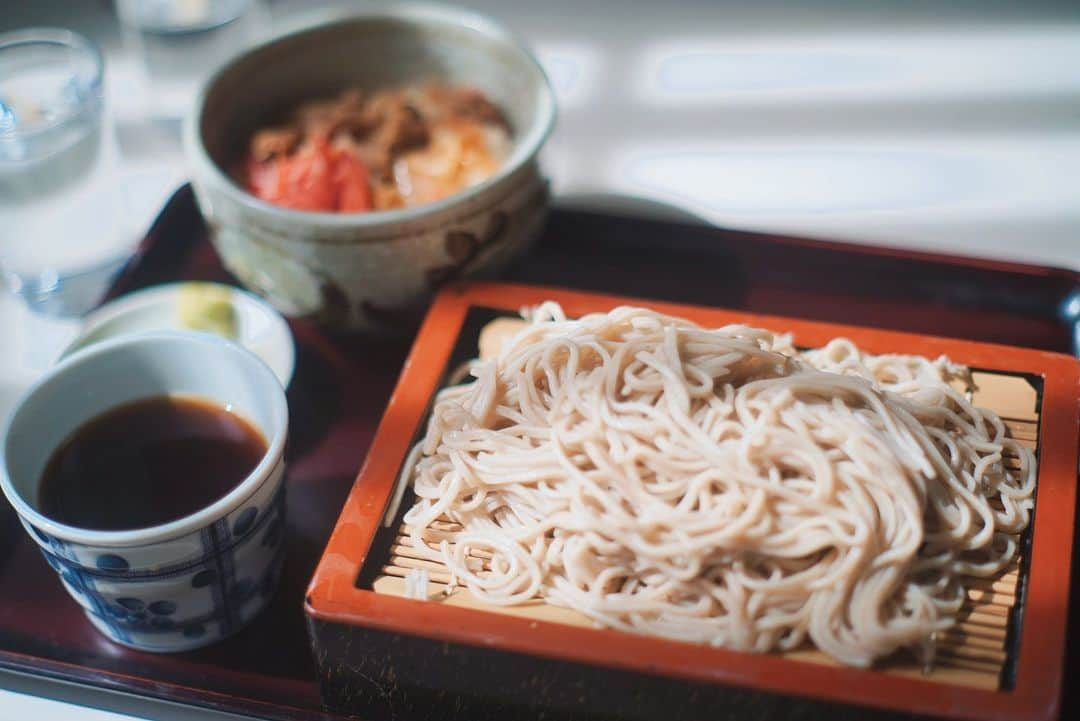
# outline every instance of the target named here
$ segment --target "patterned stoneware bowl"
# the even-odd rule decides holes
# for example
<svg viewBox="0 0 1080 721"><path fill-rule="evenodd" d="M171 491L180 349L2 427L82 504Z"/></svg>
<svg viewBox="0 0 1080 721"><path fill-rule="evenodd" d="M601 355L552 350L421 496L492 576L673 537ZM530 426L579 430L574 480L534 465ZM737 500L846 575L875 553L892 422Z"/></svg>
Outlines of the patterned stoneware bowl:
<svg viewBox="0 0 1080 721"><path fill-rule="evenodd" d="M184 133L185 149L198 201L225 265L245 284L289 315L314 317L330 328L349 330L389 330L406 327L417 318L436 287L455 278L493 275L527 247L541 227L547 211L548 188L538 168L537 154L553 126L555 111L552 89L537 62L514 36L481 15L448 7L406 4L383 8L314 25L281 36L232 60L207 83L187 120ZM228 174L257 125L309 98L330 96L349 86L373 89L420 83L434 79L477 87L505 112L513 131L513 149L506 165L486 181L440 201L411 208L378 212L341 214L290 210L266 203L245 192Z"/></svg>
<svg viewBox="0 0 1080 721"><path fill-rule="evenodd" d="M287 432L287 406L284 392L274 373L255 355L233 343L206 334L170 332L124 336L99 342L64 359L28 391L10 418L0 444L0 487L70 596L81 605L91 624L113 641L145 651L176 652L207 645L238 631L265 606L277 587L283 555L284 499L284 448ZM65 525L40 511L40 481L45 464L62 441L84 422L122 403L165 394L185 394L208 398L232 407L262 432L268 444L266 455L251 473L220 500L192 514L166 524L130 530L95 530Z"/></svg>

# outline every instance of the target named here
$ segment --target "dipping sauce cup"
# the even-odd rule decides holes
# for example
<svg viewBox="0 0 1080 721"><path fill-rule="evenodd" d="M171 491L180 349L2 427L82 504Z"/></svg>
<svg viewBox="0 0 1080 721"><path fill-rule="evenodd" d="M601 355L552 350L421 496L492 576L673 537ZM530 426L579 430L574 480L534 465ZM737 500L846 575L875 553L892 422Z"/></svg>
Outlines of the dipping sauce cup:
<svg viewBox="0 0 1080 721"><path fill-rule="evenodd" d="M284 391L272 371L255 355L232 342L197 333L149 333L103 341L70 356L52 369L26 393L6 424L0 447L0 487L70 595L82 606L91 623L111 640L136 649L160 652L185 651L215 642L239 630L263 608L276 590L283 554L284 504L284 451L288 414ZM131 530L103 531L69 526L41 513L42 473L55 450L82 424L124 403L167 394L203 398L243 417L265 437L266 452L253 470L221 498L198 511L168 523Z"/></svg>

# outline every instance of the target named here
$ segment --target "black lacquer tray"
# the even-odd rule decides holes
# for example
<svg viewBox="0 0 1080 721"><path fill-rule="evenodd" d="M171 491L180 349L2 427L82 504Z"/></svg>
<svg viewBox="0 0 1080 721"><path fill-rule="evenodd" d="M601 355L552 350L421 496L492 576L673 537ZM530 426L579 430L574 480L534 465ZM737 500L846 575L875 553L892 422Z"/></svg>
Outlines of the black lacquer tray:
<svg viewBox="0 0 1080 721"><path fill-rule="evenodd" d="M147 654L112 645L92 629L76 604L72 603L7 506L0 510L0 668L121 692L272 719L308 721L340 718L323 711L316 667L311 654L302 605L305 588L368 447L412 340L326 335L305 319L291 320L298 351L296 375L289 391L291 440L288 472L288 550L282 587L269 608L246 630L217 646L178 655ZM546 231L531 253L504 274L507 280L909 331L1068 352L1074 351L1080 307L1080 277L1072 271L762 235L555 207ZM157 283L191 278L235 282L220 265L187 186L172 197L110 295L114 296ZM1063 700L1062 719L1080 714L1080 690L1069 688ZM1066 679L1080 671L1080 644L1068 643ZM1070 628L1075 630L1078 608L1070 612Z"/></svg>

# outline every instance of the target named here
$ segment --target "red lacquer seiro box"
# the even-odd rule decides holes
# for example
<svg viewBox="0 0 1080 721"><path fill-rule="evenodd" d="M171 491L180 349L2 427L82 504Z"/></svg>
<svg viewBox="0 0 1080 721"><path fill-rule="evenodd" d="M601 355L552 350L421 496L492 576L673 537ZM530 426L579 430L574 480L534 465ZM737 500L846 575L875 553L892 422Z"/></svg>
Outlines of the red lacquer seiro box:
<svg viewBox="0 0 1080 721"><path fill-rule="evenodd" d="M1061 693L1076 492L1080 363L1070 356L1012 347L551 288L492 283L452 286L438 295L415 342L369 452L311 582L305 603L325 700L332 710L387 717L502 718L534 715L541 707L554 716L610 716L636 718L714 718L726 715L778 715L805 718L898 718L916 714L961 719L1055 719ZM404 599L385 578L397 523L384 530L382 522L404 457L422 427L434 395L456 363L475 354L479 328L487 321L548 299L559 301L570 317L635 303L713 327L738 322L794 333L796 344L812 348L842 334L870 353L944 354L979 371L990 386L1022 389L1018 396L998 400L1017 412L998 410L1015 432L1024 433L1039 455L1036 509L1014 577L986 597L1008 597L1008 604L985 610L976 598L970 620L979 644L961 652L956 671L922 675L916 670L890 667L861 670L823 663L808 656L747 654L562 622L556 616L527 612L508 613L471 604Z"/></svg>

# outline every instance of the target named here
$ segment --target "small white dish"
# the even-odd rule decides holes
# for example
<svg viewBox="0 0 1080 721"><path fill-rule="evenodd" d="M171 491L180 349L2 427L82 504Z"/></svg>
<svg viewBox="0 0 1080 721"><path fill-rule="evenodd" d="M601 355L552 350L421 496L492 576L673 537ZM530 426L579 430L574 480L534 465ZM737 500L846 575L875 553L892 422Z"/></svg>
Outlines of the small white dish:
<svg viewBox="0 0 1080 721"><path fill-rule="evenodd" d="M232 307L236 335L226 338L237 343L259 357L269 366L284 388L288 388L295 366L295 343L285 319L270 305L252 294L235 287L217 283L179 282L147 288L119 297L87 315L76 337L59 356L61 360L84 348L104 340L130 334L167 330L200 332L184 321L181 311L181 303L185 297L190 297L193 289L203 289L215 296L225 296Z"/></svg>

